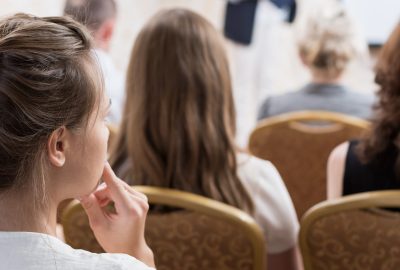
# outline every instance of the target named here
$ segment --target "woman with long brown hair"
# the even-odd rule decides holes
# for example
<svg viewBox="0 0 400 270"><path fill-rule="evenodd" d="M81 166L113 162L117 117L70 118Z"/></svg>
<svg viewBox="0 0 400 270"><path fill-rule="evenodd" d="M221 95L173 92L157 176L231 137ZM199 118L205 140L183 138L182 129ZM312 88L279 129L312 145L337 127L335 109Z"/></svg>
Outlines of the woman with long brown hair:
<svg viewBox="0 0 400 270"><path fill-rule="evenodd" d="M154 266L153 254L144 240L144 227L148 204L144 195L135 191L115 176L110 167L106 162L108 131L105 120L109 110L109 99L104 94L101 73L92 50L90 34L82 26L71 19L60 17L34 17L23 13L0 20L0 217L0 269L51 270L64 270L71 269L84 270L95 269L102 270L115 269L146 270L153 269L141 262ZM79 198L88 215L91 227L98 241L108 253L96 254L72 248L56 238L56 224L57 208L60 202L70 198ZM117 211L111 213L103 207L113 201ZM105 183L97 186L101 177Z"/></svg>
<svg viewBox="0 0 400 270"><path fill-rule="evenodd" d="M152 18L140 33L134 45L127 74L126 103L119 137L111 154L111 164L119 176L130 184L140 184L173 188L195 193L212 198L242 209L253 215L264 230L269 253L268 263L278 269L296 269L294 254L298 227L298 223L290 197L278 173L271 163L260 160L244 153L240 154L234 143L235 129L235 109L233 103L230 75L222 38L207 20L191 11L180 9L161 11Z"/></svg>
<svg viewBox="0 0 400 270"><path fill-rule="evenodd" d="M400 188L400 157L399 153L400 141L400 24L398 24L379 54L376 69L376 74L375 81L380 87L378 94L379 100L375 107L375 112L370 130L361 141L352 141L343 143L334 149L329 159L328 166L328 198L333 198L355 193L368 191Z"/></svg>

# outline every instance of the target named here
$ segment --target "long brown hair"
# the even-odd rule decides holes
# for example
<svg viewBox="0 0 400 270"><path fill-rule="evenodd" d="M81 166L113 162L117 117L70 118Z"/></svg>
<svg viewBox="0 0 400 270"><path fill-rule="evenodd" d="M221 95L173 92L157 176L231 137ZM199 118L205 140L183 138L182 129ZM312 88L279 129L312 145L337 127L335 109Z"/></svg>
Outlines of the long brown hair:
<svg viewBox="0 0 400 270"><path fill-rule="evenodd" d="M91 41L90 34L79 24L71 19L60 17L47 17L41 18L23 14L16 15L0 20L0 176L0 193L12 190L20 191L26 190L35 197L34 203L41 202L42 205L46 196L45 174L48 163L46 157L46 144L51 133L61 126L71 129L81 128L87 122L91 111L95 109L101 96L101 84L94 75L100 75L100 70L94 72L96 65L94 56L91 52Z"/></svg>
<svg viewBox="0 0 400 270"><path fill-rule="evenodd" d="M358 148L358 153L361 160L367 162L377 158L379 154L383 153L390 147L394 145L400 149L400 60L400 25L399 23L381 50L376 67L376 74L375 81L380 87L378 94L379 100L375 108L375 114L371 130L361 142ZM400 178L400 159L397 155L396 166L396 175Z"/></svg>
<svg viewBox="0 0 400 270"><path fill-rule="evenodd" d="M120 135L111 155L111 164L117 172L128 159L130 168L125 175L119 175L132 184L142 184L174 188L201 194L249 211L253 208L252 201L237 176L236 152L234 143L235 117L229 70L222 38L209 22L196 13L182 9L174 9L160 12L152 18L140 33L133 48L127 75L126 102Z"/></svg>

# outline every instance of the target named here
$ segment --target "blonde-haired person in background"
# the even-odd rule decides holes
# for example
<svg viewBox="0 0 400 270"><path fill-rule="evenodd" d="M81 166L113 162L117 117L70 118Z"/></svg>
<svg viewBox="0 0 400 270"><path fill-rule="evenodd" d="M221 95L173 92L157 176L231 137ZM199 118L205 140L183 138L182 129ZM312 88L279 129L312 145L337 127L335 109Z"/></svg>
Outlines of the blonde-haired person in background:
<svg viewBox="0 0 400 270"><path fill-rule="evenodd" d="M303 62L310 72L312 77L311 82L306 85L299 90L276 96L273 96L264 101L259 111L258 120L272 116L288 112L306 110L324 110L342 113L366 119L370 118L374 99L372 94L363 94L351 91L341 83L343 73L350 62L356 55L357 42L352 22L341 4L336 1L332 1L331 5L322 6L313 13L310 13L306 20L298 41L299 53Z"/></svg>
<svg viewBox="0 0 400 270"><path fill-rule="evenodd" d="M360 140L354 140L343 143L335 148L330 155L328 163L327 184L328 199L336 198L342 196L362 192L393 189L400 189L400 155L399 157L400 116L400 22L395 28L388 40L384 45L380 52L377 60L375 81L380 87L378 94L378 101L374 109L374 114L371 128L367 134Z"/></svg>
<svg viewBox="0 0 400 270"><path fill-rule="evenodd" d="M278 172L271 163L238 151L234 143L235 131L235 111L233 101L229 68L222 37L207 20L195 13L184 9L173 9L160 12L151 19L140 33L133 48L127 75L127 98L119 137L112 150L110 162L119 177L131 184L147 185L173 188L203 195L239 208L252 214L264 231L267 247L269 269L297 269L296 252L297 235L299 226L291 199Z"/></svg>
<svg viewBox="0 0 400 270"><path fill-rule="evenodd" d="M144 227L148 204L145 196L135 191L118 179L106 163L108 131L105 120L109 109L109 99L103 91L102 74L92 50L90 34L82 26L71 19L63 17L47 17L41 18L23 14L19 14L0 20L0 219L0 269L51 270L66 270L115 269L136 270L153 269L154 264L153 255L144 238ZM89 216L90 224L100 244L108 253L96 254L72 248L56 238L56 219L58 203L69 198L79 198ZM109 213L103 207L113 201L117 213ZM105 184L97 186L101 177Z"/></svg>

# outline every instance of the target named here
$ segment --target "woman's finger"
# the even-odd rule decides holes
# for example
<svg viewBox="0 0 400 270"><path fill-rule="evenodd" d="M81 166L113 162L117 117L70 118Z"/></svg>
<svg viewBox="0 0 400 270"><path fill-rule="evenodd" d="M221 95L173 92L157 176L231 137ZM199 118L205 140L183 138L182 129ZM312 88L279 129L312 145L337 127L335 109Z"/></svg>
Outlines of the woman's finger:
<svg viewBox="0 0 400 270"><path fill-rule="evenodd" d="M137 191L126 183L127 182L123 182L124 187L126 190L127 191L131 194L137 196L141 198L147 202L148 200L147 196L144 194L138 191Z"/></svg>
<svg viewBox="0 0 400 270"><path fill-rule="evenodd" d="M104 185L104 186L99 187L94 193L94 194L99 201L102 200L106 199L106 198L110 199L110 194L109 190L105 184Z"/></svg>
<svg viewBox="0 0 400 270"><path fill-rule="evenodd" d="M89 195L81 198L81 203L88 216L90 224L92 228L95 228L99 226L104 225L108 222L106 216L105 216L103 211L96 197L93 193Z"/></svg>
<svg viewBox="0 0 400 270"><path fill-rule="evenodd" d="M129 196L129 193L124 186L124 182L117 177L112 170L109 164L106 163L104 168L102 177L108 189L110 199L114 202L116 210L119 213L123 212L128 214L131 210L131 200Z"/></svg>

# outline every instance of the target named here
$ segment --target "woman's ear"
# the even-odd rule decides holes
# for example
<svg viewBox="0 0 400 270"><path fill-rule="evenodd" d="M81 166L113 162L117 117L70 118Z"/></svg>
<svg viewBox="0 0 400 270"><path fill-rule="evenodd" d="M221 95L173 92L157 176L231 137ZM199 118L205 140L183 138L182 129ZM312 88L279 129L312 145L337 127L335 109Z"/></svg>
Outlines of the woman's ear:
<svg viewBox="0 0 400 270"><path fill-rule="evenodd" d="M110 19L106 21L105 21L101 27L101 33L100 33L102 40L103 40L108 43L109 43L113 35L115 26L115 21L114 19Z"/></svg>
<svg viewBox="0 0 400 270"><path fill-rule="evenodd" d="M94 38L97 46L98 46L103 49L108 50L110 45L111 39L113 35L115 27L115 19L109 19L104 22L101 25L98 29L94 34Z"/></svg>
<svg viewBox="0 0 400 270"><path fill-rule="evenodd" d="M54 166L58 167L62 167L65 163L65 156L66 136L66 132L65 127L61 127L57 129L50 135L47 145L48 155L50 163Z"/></svg>

